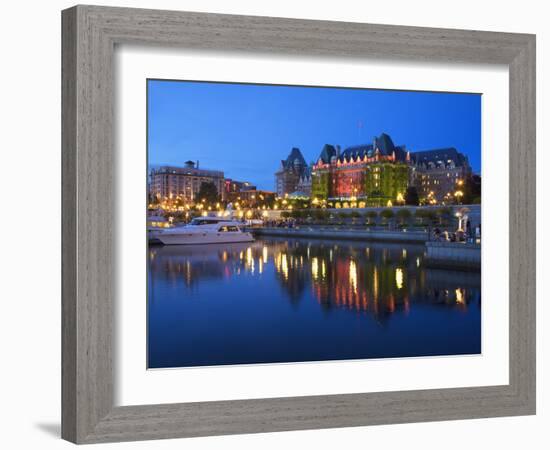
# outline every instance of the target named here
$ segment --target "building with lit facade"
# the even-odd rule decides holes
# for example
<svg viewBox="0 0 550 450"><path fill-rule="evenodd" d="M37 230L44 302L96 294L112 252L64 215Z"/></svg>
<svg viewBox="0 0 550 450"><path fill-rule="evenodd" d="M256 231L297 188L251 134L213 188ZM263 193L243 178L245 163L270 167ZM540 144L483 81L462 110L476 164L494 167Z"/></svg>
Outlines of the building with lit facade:
<svg viewBox="0 0 550 450"><path fill-rule="evenodd" d="M223 201L225 197L224 171L204 169L199 168L199 162L187 161L184 167L164 166L152 169L150 173L149 187L151 196L161 199L175 198L180 197L185 201L192 202L194 201L200 189L202 183L213 183L216 187L218 194Z"/></svg>
<svg viewBox="0 0 550 450"><path fill-rule="evenodd" d="M417 189L419 197L429 202L442 203L450 203L455 200L455 196L462 194L461 190L464 182L472 177L472 171L466 156L458 151L454 148L444 148L417 152L411 154L413 164L412 169L412 180L413 184Z"/></svg>
<svg viewBox="0 0 550 450"><path fill-rule="evenodd" d="M227 201L234 203L239 203L243 205L251 206L272 205L274 204L276 195L275 192L271 191L260 190L254 189L245 190L238 192L232 192L228 194Z"/></svg>
<svg viewBox="0 0 550 450"><path fill-rule="evenodd" d="M276 183L276 192L279 197L283 197L297 191L301 179L307 174L308 168L307 164L301 152L298 148L293 148L287 158L281 161L280 169L275 173Z"/></svg>
<svg viewBox="0 0 550 450"><path fill-rule="evenodd" d="M372 144L361 145L349 147L341 152L339 146L325 145L312 169L311 196L320 200L355 200L363 202L367 205L380 206L401 199L410 183L410 168L411 162L410 153L402 146L395 146L389 135L383 133L379 137L375 137Z"/></svg>
<svg viewBox="0 0 550 450"><path fill-rule="evenodd" d="M256 186L251 183L247 181L239 181L232 179L226 178L224 182L224 189L226 193L227 199L232 194L244 191L252 190L256 190Z"/></svg>

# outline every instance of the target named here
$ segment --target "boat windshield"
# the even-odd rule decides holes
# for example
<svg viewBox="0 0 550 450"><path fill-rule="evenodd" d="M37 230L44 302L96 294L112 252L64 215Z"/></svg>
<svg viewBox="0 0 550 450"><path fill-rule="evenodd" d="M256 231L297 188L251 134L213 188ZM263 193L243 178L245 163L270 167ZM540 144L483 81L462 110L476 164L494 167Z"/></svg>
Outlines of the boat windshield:
<svg viewBox="0 0 550 450"><path fill-rule="evenodd" d="M195 218L188 224L191 225L199 226L202 225L207 225L216 224L220 222L219 220L213 219Z"/></svg>

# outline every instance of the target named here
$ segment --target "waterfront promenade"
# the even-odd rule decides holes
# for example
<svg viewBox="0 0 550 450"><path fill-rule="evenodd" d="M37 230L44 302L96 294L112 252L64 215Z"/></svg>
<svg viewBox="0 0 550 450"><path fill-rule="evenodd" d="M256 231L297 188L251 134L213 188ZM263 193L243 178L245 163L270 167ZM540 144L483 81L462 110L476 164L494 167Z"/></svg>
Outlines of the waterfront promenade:
<svg viewBox="0 0 550 450"><path fill-rule="evenodd" d="M260 236L295 237L301 237L323 239L338 239L364 241L399 242L414 243L425 243L429 238L429 233L425 231L385 230L378 230L362 229L338 226L312 226L303 225L290 228L286 227L269 227L247 228L246 230Z"/></svg>

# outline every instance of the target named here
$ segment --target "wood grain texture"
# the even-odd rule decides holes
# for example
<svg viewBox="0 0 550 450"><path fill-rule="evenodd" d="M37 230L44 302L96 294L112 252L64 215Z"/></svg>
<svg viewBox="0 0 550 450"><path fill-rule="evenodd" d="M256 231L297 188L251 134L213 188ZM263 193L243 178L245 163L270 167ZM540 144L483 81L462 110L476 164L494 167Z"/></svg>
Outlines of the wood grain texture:
<svg viewBox="0 0 550 450"><path fill-rule="evenodd" d="M535 413L535 39L533 35L319 21L86 6L79 6L63 11L62 103L63 243L63 297L62 301L63 391L62 436L71 442L85 443L246 433L529 414ZM216 50L340 58L376 58L424 61L506 64L510 72L510 385L500 386L379 393L371 393L177 404L113 407L113 370L112 361L114 297L114 229L112 221L115 195L112 165L115 160L113 113L113 46L120 43L171 46L207 51Z"/></svg>
<svg viewBox="0 0 550 450"><path fill-rule="evenodd" d="M62 436L72 441L76 441L76 354L76 301L77 297L76 284L76 212L77 206L76 197L76 99L76 63L77 59L75 35L76 31L76 10L72 9L62 15L62 33L64 37L62 45L62 181L62 337Z"/></svg>

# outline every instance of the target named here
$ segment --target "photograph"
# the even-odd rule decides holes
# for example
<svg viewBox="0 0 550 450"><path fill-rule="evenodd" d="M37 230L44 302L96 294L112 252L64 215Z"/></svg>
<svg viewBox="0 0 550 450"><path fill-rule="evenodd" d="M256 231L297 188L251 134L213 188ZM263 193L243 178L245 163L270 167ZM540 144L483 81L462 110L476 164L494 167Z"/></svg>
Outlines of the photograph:
<svg viewBox="0 0 550 450"><path fill-rule="evenodd" d="M299 86L147 79L147 272L147 365L148 369L267 363L285 363L481 354L481 93L426 92L317 86Z"/></svg>
<svg viewBox="0 0 550 450"><path fill-rule="evenodd" d="M93 450L208 450L272 450L382 447L391 450L539 449L549 440L550 390L544 388L550 361L550 308L544 308L547 237L543 227L550 196L550 177L544 176L550 96L550 30L544 3L527 0L519 5L492 0L443 8L441 2L322 2L223 0L177 1L103 1L97 4L33 1L3 3L2 39L5 69L1 71L3 111L4 268L2 406L4 427L1 440L5 449L67 450L70 445L92 445Z"/></svg>

